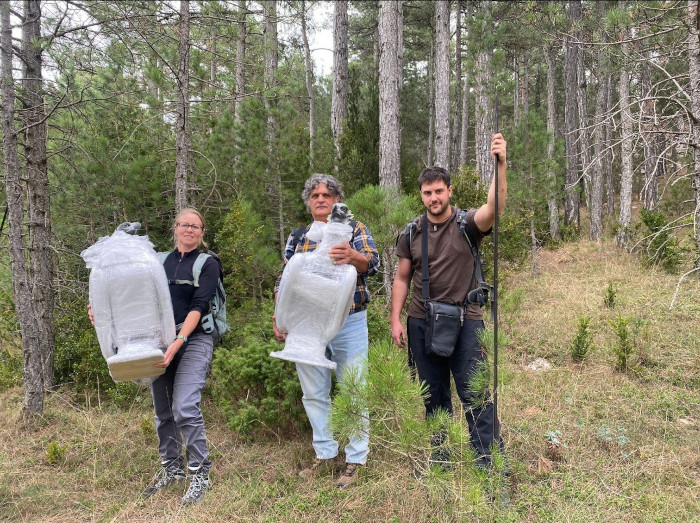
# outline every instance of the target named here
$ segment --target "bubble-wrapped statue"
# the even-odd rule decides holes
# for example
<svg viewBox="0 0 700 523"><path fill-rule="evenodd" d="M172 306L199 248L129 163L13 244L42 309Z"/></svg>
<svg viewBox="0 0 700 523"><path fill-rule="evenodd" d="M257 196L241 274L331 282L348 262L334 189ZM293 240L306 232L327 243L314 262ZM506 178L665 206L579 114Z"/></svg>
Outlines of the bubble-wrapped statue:
<svg viewBox="0 0 700 523"><path fill-rule="evenodd" d="M298 253L289 260L281 278L275 312L277 329L287 332L284 350L271 353L276 358L332 369L336 369L336 363L325 357L326 346L335 336L344 324L352 304L357 278L357 270L350 264L334 265L328 253L333 245L350 242L353 230L349 224L352 214L344 203L334 203L327 223L315 221L307 234L308 239L320 242L319 246L311 252Z"/></svg>
<svg viewBox="0 0 700 523"><path fill-rule="evenodd" d="M140 227L140 223L124 223L110 236L101 238L92 246L80 253L91 271L89 283L89 297L100 347L112 377L116 382L133 380L146 385L165 372L165 368L154 367L155 363L163 360L163 352L176 336L172 305L166 276L161 262L147 236L138 236L134 234Z"/></svg>

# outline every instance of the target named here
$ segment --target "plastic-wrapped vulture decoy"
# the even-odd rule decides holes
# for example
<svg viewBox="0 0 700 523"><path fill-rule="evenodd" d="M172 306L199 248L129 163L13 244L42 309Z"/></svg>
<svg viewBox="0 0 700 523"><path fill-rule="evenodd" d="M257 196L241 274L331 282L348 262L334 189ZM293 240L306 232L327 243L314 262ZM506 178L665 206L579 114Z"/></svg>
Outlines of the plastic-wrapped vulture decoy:
<svg viewBox="0 0 700 523"><path fill-rule="evenodd" d="M102 354L106 361L111 375L115 382L132 381L143 384L148 384L165 372L164 368L155 367L154 363L162 361L164 351L176 336L173 312L167 279L161 262L147 236L134 235L141 225L137 222L121 224L111 236L100 238L95 244L80 253L90 271L89 294L98 339Z"/></svg>
<svg viewBox="0 0 700 523"><path fill-rule="evenodd" d="M335 203L327 222L314 222L306 235L310 240L320 242L314 251L293 254L286 265L281 279L275 311L277 328L287 332L284 350L270 353L274 357L294 362L335 369L336 364L325 357L326 347L343 326L352 304L357 278L357 272L354 266L348 264L334 265L328 253L334 245L350 242L353 230L349 223L353 215L345 204Z"/></svg>

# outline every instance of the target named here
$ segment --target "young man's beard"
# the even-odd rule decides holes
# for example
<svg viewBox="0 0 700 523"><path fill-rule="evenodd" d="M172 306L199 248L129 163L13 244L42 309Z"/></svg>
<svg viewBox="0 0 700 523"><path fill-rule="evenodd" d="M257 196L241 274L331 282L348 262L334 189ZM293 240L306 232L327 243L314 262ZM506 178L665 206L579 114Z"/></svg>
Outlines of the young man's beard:
<svg viewBox="0 0 700 523"><path fill-rule="evenodd" d="M448 201L441 205L438 211L439 212L434 212L431 207L428 207L427 210L428 214L432 215L433 216L441 216L448 208L450 204L449 199Z"/></svg>

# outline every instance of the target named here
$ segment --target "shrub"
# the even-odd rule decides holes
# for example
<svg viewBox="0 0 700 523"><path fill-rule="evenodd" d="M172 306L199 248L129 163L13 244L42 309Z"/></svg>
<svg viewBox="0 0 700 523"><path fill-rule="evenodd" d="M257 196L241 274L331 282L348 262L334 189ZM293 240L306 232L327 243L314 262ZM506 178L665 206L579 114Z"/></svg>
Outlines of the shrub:
<svg viewBox="0 0 700 523"><path fill-rule="evenodd" d="M572 358L575 362L582 362L590 351L592 347L591 334L589 330L590 321L590 317L584 316L578 316L578 327L576 335L574 338L570 347L570 351Z"/></svg>
<svg viewBox="0 0 700 523"><path fill-rule="evenodd" d="M278 434L281 430L298 429L305 417L301 399L302 394L297 375L292 363L269 357L270 352L281 350L281 345L273 338L271 320L274 306L271 297L259 302L250 301L245 307L235 311L231 318L232 331L224 346L215 351L212 366L212 384L214 400L221 410L230 428L247 438L268 431Z"/></svg>
<svg viewBox="0 0 700 523"><path fill-rule="evenodd" d="M15 354L6 349L0 349L0 391L6 390L13 387L18 386L22 384L22 370L23 362L21 354Z"/></svg>
<svg viewBox="0 0 700 523"><path fill-rule="evenodd" d="M671 273L675 272L682 261L682 250L679 244L678 238L670 234L668 222L664 214L660 211L650 211L643 209L639 213L643 224L648 228L649 234L645 239L644 246L643 260L649 265L659 265L664 268L667 272Z"/></svg>
<svg viewBox="0 0 700 523"><path fill-rule="evenodd" d="M617 341L613 346L613 350L617 357L616 369L625 372L628 370L628 362L629 358L635 351L635 347L633 341L634 335L630 328L630 324L632 321L632 316L623 317L619 316L614 320L608 320L610 324L613 328L617 337Z"/></svg>
<svg viewBox="0 0 700 523"><path fill-rule="evenodd" d="M611 282L606 289L603 300L604 300L604 304L607 308L612 309L615 307L615 300L617 293Z"/></svg>

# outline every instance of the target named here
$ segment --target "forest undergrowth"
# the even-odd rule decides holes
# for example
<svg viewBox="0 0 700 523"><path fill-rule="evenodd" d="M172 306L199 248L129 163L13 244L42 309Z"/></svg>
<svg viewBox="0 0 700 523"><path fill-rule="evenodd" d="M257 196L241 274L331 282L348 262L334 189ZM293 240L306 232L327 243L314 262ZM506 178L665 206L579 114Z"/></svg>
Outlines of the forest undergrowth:
<svg viewBox="0 0 700 523"><path fill-rule="evenodd" d="M130 406L117 406L109 399L75 401L74 391L65 388L48 394L45 411L32 428L21 423L21 389L15 386L0 395L0 521L593 521L699 521L700 504L700 282L694 277L684 279L672 309L668 310L679 278L642 265L637 256L621 254L610 241L599 244L581 241L538 253L538 275L526 270L509 274L501 284L499 320L508 342L499 348L505 381L499 389L499 409L510 471L507 481L509 500L489 496L492 480L467 464L458 464L449 471L420 473L398 452L385 445L374 447L357 483L346 491L338 491L329 476L307 482L298 477L298 470L313 458L309 432L256 438L240 438L225 425L210 394L202 402L213 459L213 487L200 505L182 509L177 506L183 490L171 490L144 501L139 496L157 468L157 444L148 390L134 398ZM625 365L620 365L620 351L626 351ZM575 343L578 357L571 357Z"/></svg>

